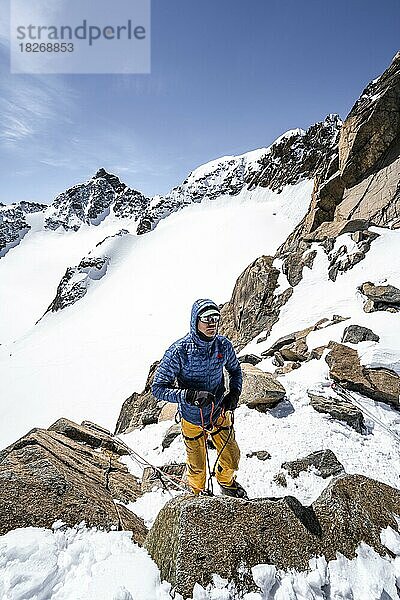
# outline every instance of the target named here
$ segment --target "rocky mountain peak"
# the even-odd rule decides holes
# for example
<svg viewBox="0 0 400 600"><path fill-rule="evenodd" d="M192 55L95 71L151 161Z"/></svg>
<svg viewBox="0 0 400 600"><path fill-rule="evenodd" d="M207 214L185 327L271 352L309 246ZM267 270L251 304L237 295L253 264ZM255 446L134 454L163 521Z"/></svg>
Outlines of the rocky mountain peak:
<svg viewBox="0 0 400 600"><path fill-rule="evenodd" d="M103 167L96 172L93 178L83 183L74 186L57 196L47 213L45 224L46 228L54 230L61 226L65 229L78 230L82 224L97 225L112 213L115 217L137 219L150 200L139 192L130 188L116 176L107 172Z"/></svg>

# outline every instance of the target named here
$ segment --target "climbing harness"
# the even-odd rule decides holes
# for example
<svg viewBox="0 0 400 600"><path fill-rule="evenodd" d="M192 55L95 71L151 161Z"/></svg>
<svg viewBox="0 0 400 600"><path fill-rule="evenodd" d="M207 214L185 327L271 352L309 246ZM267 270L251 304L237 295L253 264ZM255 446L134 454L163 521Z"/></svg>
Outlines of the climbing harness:
<svg viewBox="0 0 400 600"><path fill-rule="evenodd" d="M331 384L331 388L340 396L344 399L351 402L365 414L369 418L376 424L390 434L397 443L400 443L400 435L395 432L388 426L384 423L370 411L362 405L362 403L357 400L350 391L345 388L340 384L335 382Z"/></svg>

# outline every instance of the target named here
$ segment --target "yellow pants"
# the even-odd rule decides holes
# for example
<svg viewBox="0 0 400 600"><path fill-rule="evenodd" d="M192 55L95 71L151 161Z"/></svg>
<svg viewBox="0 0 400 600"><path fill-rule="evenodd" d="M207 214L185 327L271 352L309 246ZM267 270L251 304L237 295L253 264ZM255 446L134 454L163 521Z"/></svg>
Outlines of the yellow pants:
<svg viewBox="0 0 400 600"><path fill-rule="evenodd" d="M216 475L217 481L223 485L231 485L234 479L235 472L238 468L240 456L240 451L236 441L234 431L230 433L231 419L231 415L228 411L224 416L221 415L217 420L213 429L206 432L210 436L219 454L229 435L229 439L220 456L216 469ZM205 446L206 440L203 434L202 428L189 422L182 418L181 422L181 426L187 453L188 483L192 490L196 494L205 489L206 479L206 450ZM215 459L209 461L212 469Z"/></svg>

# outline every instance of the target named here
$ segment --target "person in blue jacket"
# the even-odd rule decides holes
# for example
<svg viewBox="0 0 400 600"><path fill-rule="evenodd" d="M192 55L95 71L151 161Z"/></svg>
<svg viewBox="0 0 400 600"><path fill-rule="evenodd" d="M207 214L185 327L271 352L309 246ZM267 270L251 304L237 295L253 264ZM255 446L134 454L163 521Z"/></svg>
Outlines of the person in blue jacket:
<svg viewBox="0 0 400 600"><path fill-rule="evenodd" d="M173 343L165 353L156 371L152 388L153 395L159 400L177 403L181 421L181 427L187 453L188 482L195 495L205 491L206 477L206 437L210 435L219 456L215 474L222 493L230 496L246 498L247 494L235 477L240 457L240 451L235 438L232 415L237 406L242 387L242 371L232 344L227 337L217 334L220 312L216 303L209 299L200 299L194 302L191 313L190 332L184 337ZM229 376L229 391L225 395L224 374L224 366Z"/></svg>

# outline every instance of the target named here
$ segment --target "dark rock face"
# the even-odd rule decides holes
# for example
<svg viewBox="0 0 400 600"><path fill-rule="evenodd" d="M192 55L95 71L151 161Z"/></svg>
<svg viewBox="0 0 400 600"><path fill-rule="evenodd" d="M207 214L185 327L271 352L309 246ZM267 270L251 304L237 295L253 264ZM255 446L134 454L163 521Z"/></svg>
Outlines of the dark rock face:
<svg viewBox="0 0 400 600"><path fill-rule="evenodd" d="M347 342L355 344L359 343L363 341L374 341L378 342L380 338L370 329L362 326L356 325L351 325L346 327L343 333L342 340L343 344Z"/></svg>
<svg viewBox="0 0 400 600"><path fill-rule="evenodd" d="M358 288L360 292L368 298L364 306L364 312L370 312L381 311L396 312L400 312L400 290L392 285L380 286L376 286L370 282L366 282Z"/></svg>
<svg viewBox="0 0 400 600"><path fill-rule="evenodd" d="M358 392L374 400L388 403L399 408L400 378L397 373L388 369L381 369L367 368L361 365L357 351L349 347L332 341L328 346L332 349L325 359L330 369L330 377L344 387L350 390Z"/></svg>
<svg viewBox="0 0 400 600"><path fill-rule="evenodd" d="M247 501L224 497L179 497L168 503L160 512L146 539L145 546L161 570L161 577L170 582L185 597L191 597L194 584L198 582L205 587L210 583L213 573L234 581L241 594L256 589L249 570L256 564L274 564L279 569L307 570L309 558L324 554L328 561L335 559L337 551L349 558L354 558L358 544L363 541L373 547L378 553L385 555L388 550L381 545L380 533L383 528L390 526L397 531L395 516L400 510L400 491L361 475L344 475L332 481L317 500L309 507L304 507L294 498L289 496L282 499L258 499Z"/></svg>
<svg viewBox="0 0 400 600"><path fill-rule="evenodd" d="M80 426L66 419L60 419L48 430L35 429L0 453L0 535L12 529L32 526L49 528L59 518L71 527L84 520L88 526L98 526L107 529L115 528L132 530L135 541L142 543L146 534L144 522L120 503L134 502L141 493L140 483L118 459L125 449L110 435L87 426Z"/></svg>
<svg viewBox="0 0 400 600"><path fill-rule="evenodd" d="M345 272L353 268L357 264L364 259L371 246L372 241L379 237L378 233L367 231L359 231L351 236L356 245L356 249L348 250L347 244L343 244L337 251L328 252L328 258L330 262L328 270L329 278L333 281L335 281L339 273ZM328 244L332 239L328 239Z"/></svg>
<svg viewBox="0 0 400 600"><path fill-rule="evenodd" d="M100 169L93 178L84 183L76 185L56 197L49 210L45 223L46 228L55 230L61 226L66 230L71 229L77 231L82 224L97 225L113 211L114 215L121 218L126 217L138 218L148 205L150 200L137 191L131 189L120 181L118 177Z"/></svg>
<svg viewBox="0 0 400 600"><path fill-rule="evenodd" d="M258 355L251 354L248 354L238 357L239 362L242 363L248 363L253 365L254 366L258 364L258 363L262 361L262 358L257 356Z"/></svg>
<svg viewBox="0 0 400 600"><path fill-rule="evenodd" d="M157 399L151 394L151 387L153 383L155 372L159 364L159 360L151 365L144 390L140 393L135 392L128 398L124 402L116 425L115 434L126 433L134 429L157 421L162 409L162 404L158 403ZM149 414L152 417L149 419Z"/></svg>
<svg viewBox="0 0 400 600"><path fill-rule="evenodd" d="M44 211L47 207L46 205L27 202L24 201L19 203L7 205L0 204L0 258L2 258L9 250L18 245L31 228L26 219L26 214Z"/></svg>
<svg viewBox="0 0 400 600"><path fill-rule="evenodd" d="M297 478L302 471L307 471L310 467L314 467L323 479L331 476L340 474L344 472L344 468L335 455L330 449L323 450L314 452L304 458L293 461L286 462L281 465L293 478Z"/></svg>
<svg viewBox="0 0 400 600"><path fill-rule="evenodd" d="M262 256L249 265L239 277L235 285L230 301L224 304L221 309L221 318L220 333L227 336L233 343L237 351L243 348L248 342L265 329L270 329L278 318L281 305L285 303L292 293L291 287L279 296L273 296L276 288L279 275L279 271L273 265L273 259L269 256Z"/></svg>
<svg viewBox="0 0 400 600"><path fill-rule="evenodd" d="M334 419L345 422L359 433L362 433L364 429L364 418L362 412L349 401L331 397L319 396L309 393L310 401L311 406L317 411L331 415Z"/></svg>

